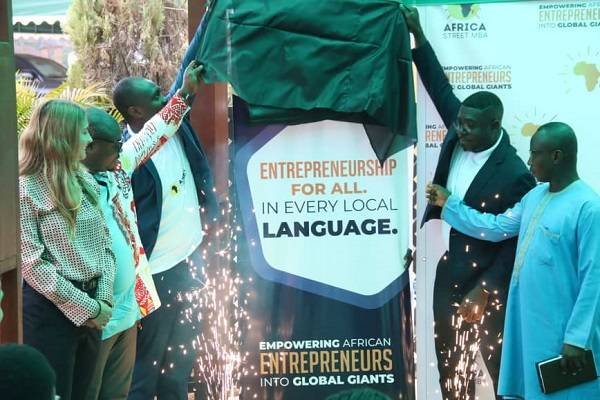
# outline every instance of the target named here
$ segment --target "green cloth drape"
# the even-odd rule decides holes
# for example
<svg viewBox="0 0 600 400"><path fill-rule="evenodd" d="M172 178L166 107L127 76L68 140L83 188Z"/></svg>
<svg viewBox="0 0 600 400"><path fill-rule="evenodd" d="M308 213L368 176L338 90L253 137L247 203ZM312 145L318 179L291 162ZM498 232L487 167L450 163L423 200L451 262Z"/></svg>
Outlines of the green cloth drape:
<svg viewBox="0 0 600 400"><path fill-rule="evenodd" d="M409 5L442 5L465 4L475 4L490 3L511 2L515 2L532 1L530 0L481 0L476 2L472 2L464 0L445 0L447 1L439 0L402 0L402 3Z"/></svg>
<svg viewBox="0 0 600 400"><path fill-rule="evenodd" d="M415 109L410 48L408 32L397 2L385 0L338 0L334 1L312 0L216 0L208 11L202 44L197 58L205 65L205 77L209 82L226 81L232 85L238 95L249 104L251 121L269 123L279 122L289 124L329 119L347 120L388 127L388 133L383 135L380 129L366 131L378 157L383 160L392 153L392 142L397 134L416 139Z"/></svg>

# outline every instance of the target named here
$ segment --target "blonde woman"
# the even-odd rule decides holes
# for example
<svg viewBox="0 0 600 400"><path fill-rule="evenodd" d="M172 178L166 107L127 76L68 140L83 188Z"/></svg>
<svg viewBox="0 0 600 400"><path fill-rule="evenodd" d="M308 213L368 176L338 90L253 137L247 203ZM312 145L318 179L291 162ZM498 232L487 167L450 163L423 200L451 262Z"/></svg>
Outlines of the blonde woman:
<svg viewBox="0 0 600 400"><path fill-rule="evenodd" d="M115 263L110 240L101 209L98 205L98 190L96 182L81 164L91 139L84 110L72 102L60 100L51 100L39 106L33 113L30 123L19 138L19 172L22 274L24 279L23 308L24 342L40 350L47 358L57 374L57 393L62 400L79 399L83 397L93 369L100 340L100 331L110 319Z"/></svg>

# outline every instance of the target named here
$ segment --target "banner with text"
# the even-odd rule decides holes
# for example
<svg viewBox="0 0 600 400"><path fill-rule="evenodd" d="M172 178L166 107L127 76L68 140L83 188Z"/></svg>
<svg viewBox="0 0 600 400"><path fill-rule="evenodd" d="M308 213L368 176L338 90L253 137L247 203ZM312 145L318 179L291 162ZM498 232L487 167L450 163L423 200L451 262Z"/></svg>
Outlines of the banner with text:
<svg viewBox="0 0 600 400"><path fill-rule="evenodd" d="M398 153L381 165L377 160L361 124L330 121L291 126L279 125L257 126L248 124L245 104L236 98L233 113L233 176L236 212L241 220L237 265L250 294L246 309L251 327L242 339L241 350L245 355L249 373L241 378L241 399L341 399L352 393L374 399L414 398L414 371L412 341L410 291L404 257L409 247L412 171L408 150Z"/></svg>
<svg viewBox="0 0 600 400"><path fill-rule="evenodd" d="M495 4L480 2L441 6L419 6L423 27L458 97L462 99L476 91L487 90L496 93L502 100L505 108L503 124L520 156L526 161L529 155L529 141L538 126L551 121L566 122L574 128L579 140L579 167L581 178L600 191L600 165L596 161L595 151L600 147L600 135L595 134L600 121L598 110L600 103L600 1L530 1ZM431 221L418 233L417 308L418 396L430 400L440 399L433 331L432 299L436 265L444 250L441 235L441 226L438 221ZM421 83L419 91L418 198L418 214L420 219L425 208L424 184L432 179L446 128ZM478 399L493 399L493 387L482 372L476 380Z"/></svg>

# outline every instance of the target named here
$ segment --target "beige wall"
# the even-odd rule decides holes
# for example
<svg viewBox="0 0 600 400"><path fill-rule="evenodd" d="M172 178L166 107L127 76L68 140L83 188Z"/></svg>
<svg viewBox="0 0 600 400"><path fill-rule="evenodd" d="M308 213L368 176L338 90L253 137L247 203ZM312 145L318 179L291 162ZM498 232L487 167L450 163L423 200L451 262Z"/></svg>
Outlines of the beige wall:
<svg viewBox="0 0 600 400"><path fill-rule="evenodd" d="M73 49L71 42L66 34L48 34L26 33L14 33L14 52L34 55L51 59L67 67L68 65L68 55Z"/></svg>

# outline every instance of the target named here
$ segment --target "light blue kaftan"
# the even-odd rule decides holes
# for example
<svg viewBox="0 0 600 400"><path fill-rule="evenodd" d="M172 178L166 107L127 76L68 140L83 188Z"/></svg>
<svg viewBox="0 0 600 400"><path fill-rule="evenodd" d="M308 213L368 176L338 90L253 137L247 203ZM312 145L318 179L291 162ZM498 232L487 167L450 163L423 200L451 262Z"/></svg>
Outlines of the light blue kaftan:
<svg viewBox="0 0 600 400"><path fill-rule="evenodd" d="M597 367L600 366L600 197L586 184L579 179L560 192L549 192L549 184L540 184L525 195L520 203L500 215L481 213L467 206L455 196L450 196L442 212L442 218L460 232L483 240L498 241L518 235L517 253L508 298L498 391L499 395L533 400L544 399L579 400L600 399L600 379L549 395L544 395L541 391L536 372L536 362L559 355L564 343L593 350Z"/></svg>

